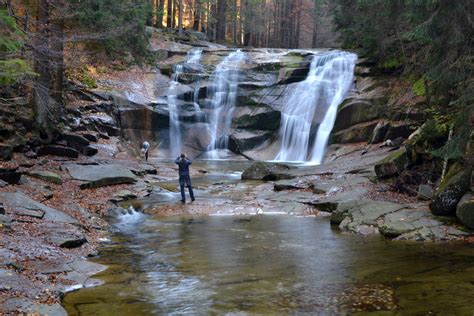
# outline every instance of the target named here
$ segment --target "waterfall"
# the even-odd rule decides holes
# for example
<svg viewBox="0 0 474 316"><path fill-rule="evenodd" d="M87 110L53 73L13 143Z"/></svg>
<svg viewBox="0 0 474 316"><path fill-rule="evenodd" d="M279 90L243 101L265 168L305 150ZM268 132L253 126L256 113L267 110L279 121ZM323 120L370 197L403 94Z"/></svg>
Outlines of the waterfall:
<svg viewBox="0 0 474 316"><path fill-rule="evenodd" d="M208 89L207 93L211 100L213 111L210 120L211 128L211 141L209 147L210 157L215 159L219 158L218 149L227 149L228 145L229 133L232 121L233 114L237 98L238 86L241 66L246 60L246 54L239 50L228 55L222 62L218 64L213 75L213 80L211 85Z"/></svg>
<svg viewBox="0 0 474 316"><path fill-rule="evenodd" d="M338 51L320 53L313 57L308 76L304 81L290 85L283 110L280 131L281 148L275 159L279 161L307 161L318 164L323 160L325 148L336 118L337 110L339 105L352 85L354 68L357 58L356 54Z"/></svg>
<svg viewBox="0 0 474 316"><path fill-rule="evenodd" d="M169 128L170 151L171 157L177 157L181 153L182 149L181 124L179 120L178 101L178 95L179 77L185 70L185 65L198 65L200 69L201 67L199 63L202 55L202 49L197 48L189 50L184 64L176 64L172 75L167 97L167 101L169 109L170 129ZM202 112L196 102L194 105L196 110L197 111Z"/></svg>

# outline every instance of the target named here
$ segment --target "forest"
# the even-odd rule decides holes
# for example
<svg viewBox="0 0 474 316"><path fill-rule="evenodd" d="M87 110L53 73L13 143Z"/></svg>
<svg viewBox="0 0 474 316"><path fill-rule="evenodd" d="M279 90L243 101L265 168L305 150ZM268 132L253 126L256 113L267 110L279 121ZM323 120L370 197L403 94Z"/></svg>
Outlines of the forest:
<svg viewBox="0 0 474 316"><path fill-rule="evenodd" d="M438 154L454 158L458 157L467 133L468 107L473 102L473 5L471 1L423 0L340 0L336 1L314 0L213 0L111 1L107 0L89 1L9 1L2 5L0 20L2 27L0 53L2 58L0 79L3 98L15 91L7 87L26 85L30 94L31 103L35 105L38 122L46 122L49 115L56 115L59 106L49 106L49 94L57 104L63 103L64 76L68 67L75 68L74 62L65 66L64 54L74 55L74 47L86 47L86 55L102 50L114 58L122 58L129 53L137 63L152 62L148 49L148 37L144 27L149 26L175 31L179 34L184 31L202 32L211 41L237 46L288 48L301 48L320 47L328 42L318 43L319 28L338 40L343 48L355 50L362 56L372 59L382 72L399 72L412 83L417 94L428 96L431 111L437 123L436 133L446 135L453 128L455 133L454 141Z"/></svg>

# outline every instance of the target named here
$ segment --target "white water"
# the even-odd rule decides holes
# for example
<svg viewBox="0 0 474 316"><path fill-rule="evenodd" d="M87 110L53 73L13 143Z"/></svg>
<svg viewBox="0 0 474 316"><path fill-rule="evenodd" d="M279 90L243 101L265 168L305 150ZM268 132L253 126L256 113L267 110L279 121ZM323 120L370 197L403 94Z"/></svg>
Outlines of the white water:
<svg viewBox="0 0 474 316"><path fill-rule="evenodd" d="M329 136L335 121L338 107L353 83L353 74L357 55L350 53L337 51L321 53L313 57L308 76L304 81L290 85L282 115L280 130L281 148L275 159L279 161L304 161L318 164L322 162ZM317 133L313 132L319 123Z"/></svg>
<svg viewBox="0 0 474 316"><path fill-rule="evenodd" d="M170 127L169 131L170 147L170 153L171 157L177 157L182 151L182 146L181 125L179 119L179 113L177 104L178 102L177 93L178 95L177 89L179 85L179 76L183 73L184 69L183 64L177 64L171 78L167 99L169 109ZM199 62L202 56L202 49L197 48L189 50L184 64L190 64L199 65ZM198 105L195 101L194 105L197 115L202 112Z"/></svg>
<svg viewBox="0 0 474 316"><path fill-rule="evenodd" d="M212 101L213 112L210 120L211 128L211 141L208 148L210 158L215 159L220 159L219 150L228 148L229 131L231 126L234 109L236 104L241 67L247 58L246 54L239 50L228 55L222 62L218 64L213 75L213 81L207 92Z"/></svg>

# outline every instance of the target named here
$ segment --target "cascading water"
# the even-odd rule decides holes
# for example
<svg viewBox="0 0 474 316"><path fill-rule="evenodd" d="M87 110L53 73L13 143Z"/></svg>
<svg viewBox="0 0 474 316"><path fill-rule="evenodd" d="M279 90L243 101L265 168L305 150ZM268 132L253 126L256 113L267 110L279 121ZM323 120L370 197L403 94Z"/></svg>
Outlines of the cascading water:
<svg viewBox="0 0 474 316"><path fill-rule="evenodd" d="M357 55L350 53L338 51L333 51L314 56L310 66L309 74L305 80L291 85L282 114L282 119L280 130L281 148L275 160L282 161L308 161L319 165L323 159L325 148L336 118L337 109L352 85Z"/></svg>
<svg viewBox="0 0 474 316"><path fill-rule="evenodd" d="M212 100L212 105L213 111L210 122L211 126L211 142L208 149L210 158L216 159L220 157L217 150L228 148L229 131L231 126L233 114L237 98L238 86L240 75L240 71L242 64L247 58L246 54L238 50L230 54L220 63L217 66L213 75L213 80L212 84L208 89L208 95Z"/></svg>
<svg viewBox="0 0 474 316"><path fill-rule="evenodd" d="M179 85L179 76L184 72L185 68L183 64L177 64L172 75L170 85L168 92L167 99L169 109L170 127L169 133L170 145L170 153L171 157L175 157L179 155L182 149L181 125L179 119L179 114L177 106L178 101L177 94L178 94L177 89ZM193 65L198 65L202 55L202 49L197 48L189 50L184 64ZM201 111L198 104L194 103L196 113L200 113Z"/></svg>

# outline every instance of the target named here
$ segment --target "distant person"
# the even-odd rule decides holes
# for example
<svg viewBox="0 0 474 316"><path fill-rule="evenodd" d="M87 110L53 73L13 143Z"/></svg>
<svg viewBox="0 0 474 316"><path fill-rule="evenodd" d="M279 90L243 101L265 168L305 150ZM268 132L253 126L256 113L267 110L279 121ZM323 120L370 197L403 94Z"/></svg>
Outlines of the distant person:
<svg viewBox="0 0 474 316"><path fill-rule="evenodd" d="M179 181L181 196L181 202L186 203L184 186L186 185L188 188L191 199L193 201L195 200L194 195L192 188L191 181L189 173L189 166L193 163L188 159L184 153L182 153L175 161L176 165L177 163L179 167Z"/></svg>
<svg viewBox="0 0 474 316"><path fill-rule="evenodd" d="M142 145L142 150L141 150L145 157L145 160L147 163L148 159L148 151L149 153L150 144L146 141L144 141Z"/></svg>

